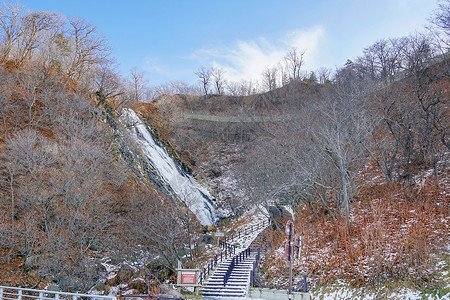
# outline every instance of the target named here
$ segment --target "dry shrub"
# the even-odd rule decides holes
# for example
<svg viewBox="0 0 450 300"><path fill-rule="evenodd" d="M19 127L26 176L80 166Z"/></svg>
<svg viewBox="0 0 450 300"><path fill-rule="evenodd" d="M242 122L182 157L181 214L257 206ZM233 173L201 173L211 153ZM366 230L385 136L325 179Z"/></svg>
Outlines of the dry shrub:
<svg viewBox="0 0 450 300"><path fill-rule="evenodd" d="M360 200L353 203L350 225L340 216L334 220L320 211L314 216L305 207L297 212L295 225L296 231L303 237L303 247L300 259L294 262L294 276L308 275L313 284L318 285L343 279L355 286L383 284L387 282L407 282L419 288L434 288L438 283L435 277L434 269L439 255L445 254L445 246L449 241L448 221L449 209L449 200L438 186L432 184L423 186L420 190L410 187L408 192L402 184L394 184L365 191L361 196ZM273 282L273 278L281 273L287 274L287 264L284 257L274 250L265 262L265 282ZM276 243L274 249L278 249L285 244L285 235L281 235L273 239ZM411 188L415 197L411 201L405 199L412 199L406 195L411 193ZM276 272L273 265L277 265Z"/></svg>

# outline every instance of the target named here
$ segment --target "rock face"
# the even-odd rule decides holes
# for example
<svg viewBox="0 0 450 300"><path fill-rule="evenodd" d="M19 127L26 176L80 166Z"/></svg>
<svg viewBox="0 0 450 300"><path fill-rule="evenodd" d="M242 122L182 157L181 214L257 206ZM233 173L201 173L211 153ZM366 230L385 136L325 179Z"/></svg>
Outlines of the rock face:
<svg viewBox="0 0 450 300"><path fill-rule="evenodd" d="M36 269L39 267L40 255L32 255L27 258L24 263L24 270L28 272Z"/></svg>

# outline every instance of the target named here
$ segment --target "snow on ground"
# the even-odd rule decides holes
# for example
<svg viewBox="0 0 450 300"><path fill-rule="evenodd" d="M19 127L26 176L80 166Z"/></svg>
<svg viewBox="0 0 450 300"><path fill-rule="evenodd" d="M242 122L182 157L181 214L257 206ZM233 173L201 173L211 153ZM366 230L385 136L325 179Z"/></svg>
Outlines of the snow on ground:
<svg viewBox="0 0 450 300"><path fill-rule="evenodd" d="M235 232L243 231L248 228L250 228L259 224L268 219L261 211L255 208L242 217L247 221L242 225L236 228ZM236 238L228 242L238 247L236 248L237 252L243 251L243 250L247 249L250 245L256 238L267 226L264 226L259 229L252 232L247 235L242 234L240 238Z"/></svg>
<svg viewBox="0 0 450 300"><path fill-rule="evenodd" d="M363 288L351 288L347 286L340 286L336 285L331 287L326 287L319 290L310 292L312 299L333 300L347 299L364 300L382 299L403 300L433 300L450 299L449 295L442 296L429 294L423 294L419 291L415 291L406 288L402 288L397 291L391 292L383 290L376 292L368 292Z"/></svg>

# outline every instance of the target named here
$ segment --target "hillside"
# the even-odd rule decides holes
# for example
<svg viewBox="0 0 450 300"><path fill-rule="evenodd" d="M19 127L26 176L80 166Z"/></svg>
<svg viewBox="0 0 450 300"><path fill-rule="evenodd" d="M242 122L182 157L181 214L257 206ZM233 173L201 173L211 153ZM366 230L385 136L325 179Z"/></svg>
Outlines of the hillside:
<svg viewBox="0 0 450 300"><path fill-rule="evenodd" d="M404 288L436 295L448 293L449 243L449 169L447 137L448 121L449 78L444 64L441 60L423 70L419 78L410 73L386 85L363 82L354 82L361 86L356 90L296 82L268 93L245 97L212 95L195 98L178 95L158 99L155 103L138 107L144 113L149 105L157 115L165 115L154 125L164 127L166 137L189 163L191 167L214 191L222 205L224 216L238 216L250 208L260 206L272 211L271 200L294 207L294 216L284 215L279 221L279 228L292 216L303 242L302 256L295 263L294 273L299 279L306 275L317 296L324 287L338 290L345 286L350 286L349 295L360 296L365 293L371 297L385 297ZM259 276L265 286L274 288L287 287L287 266L283 254L285 236L275 228L266 232L257 243L271 249L265 259ZM346 209L340 181L339 158L346 159L348 194ZM346 152L337 152L337 146L346 147ZM411 128L415 135L410 135L404 128ZM359 144L354 144L354 137L360 139ZM343 140L333 139L343 135ZM347 119L344 123L339 118Z"/></svg>
<svg viewBox="0 0 450 300"><path fill-rule="evenodd" d="M450 292L450 197L449 88L450 84L448 34L441 41L419 34L397 39L381 40L364 50L363 54L319 80L313 72L301 74L296 48L290 50L283 66L264 75L268 83L265 91L258 90L251 81L224 90L216 80L217 94L210 94L207 83L203 82L204 95L183 94L167 89L149 102L140 102L144 93L143 75L132 69L133 80L126 79L118 72L106 40L92 24L82 19L44 11L31 12L14 5L1 4L0 51L0 284L5 285L107 294L130 293L161 293L175 280L179 260L187 268L202 267L219 251L214 233L234 233L250 223L269 218L273 224L257 237L252 246L266 247L267 253L261 262L257 276L265 287L287 288L285 253L285 221L292 219L302 240L301 255L294 262L295 283L306 275L313 295L347 298L401 298L409 291L416 298L446 298ZM200 93L198 88L177 84L177 91ZM197 203L190 202L192 190L182 188L195 185ZM289 62L294 63L292 75L288 73Z"/></svg>
<svg viewBox="0 0 450 300"><path fill-rule="evenodd" d="M202 233L201 226L184 205L164 189L159 177L149 168L141 151L119 119L123 109L129 102L119 75L113 69L105 40L93 25L79 18L71 18L47 12L30 12L10 10L16 7L8 5L0 9L9 17L4 20L16 20L9 25L15 30L31 18L42 21L43 26L34 28L32 32L18 31L20 38L7 49L1 43L0 79L0 281L2 285L35 288L50 288L63 291L88 291L93 289L106 293L120 285L147 291L158 286L154 281L141 282L138 278L153 276L159 280L170 277L178 259L194 264L191 257L186 259L184 245L189 242L197 244ZM23 39L31 39L26 43L22 43ZM152 231L162 235L155 236Z"/></svg>

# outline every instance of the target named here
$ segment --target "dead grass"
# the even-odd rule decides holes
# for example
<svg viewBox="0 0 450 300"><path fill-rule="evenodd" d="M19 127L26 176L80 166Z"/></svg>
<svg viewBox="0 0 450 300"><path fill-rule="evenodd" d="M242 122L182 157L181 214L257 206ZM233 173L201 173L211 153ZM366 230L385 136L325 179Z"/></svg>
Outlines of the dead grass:
<svg viewBox="0 0 450 300"><path fill-rule="evenodd" d="M448 185L439 186L432 182L419 187L407 188L402 184L380 185L363 190L352 206L351 223L347 224L344 218L339 218L335 221L323 214L322 217L313 217L306 207L298 211L295 224L296 230L303 238L303 247L300 259L294 262L294 275L298 276L307 275L314 287L343 280L355 287L363 285L375 287L390 282L405 282L417 288L426 289L438 287L441 282L436 273L436 263L448 256L448 245L450 238L449 223L450 219L449 208ZM270 287L286 286L287 276L278 278L280 273L287 274L287 263L281 248L285 242L285 235L279 234L276 246L264 263L265 281ZM276 233L269 233L269 236L276 236Z"/></svg>

